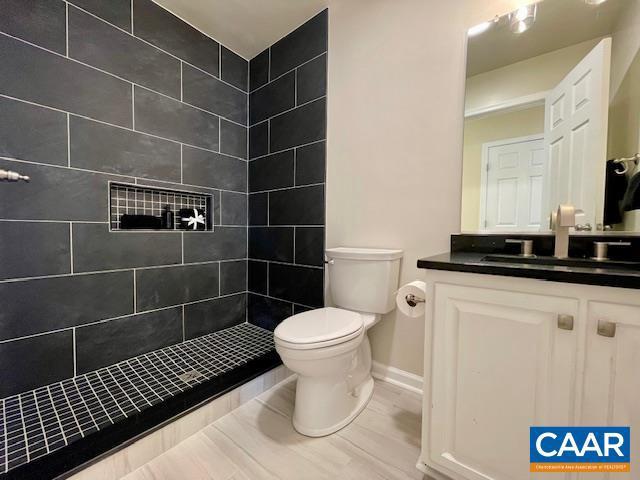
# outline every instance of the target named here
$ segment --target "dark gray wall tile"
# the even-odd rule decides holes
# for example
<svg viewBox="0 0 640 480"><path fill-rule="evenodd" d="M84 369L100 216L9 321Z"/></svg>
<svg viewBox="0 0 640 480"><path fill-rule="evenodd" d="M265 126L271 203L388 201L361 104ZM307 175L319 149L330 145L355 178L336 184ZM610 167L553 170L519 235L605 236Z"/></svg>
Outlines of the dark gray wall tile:
<svg viewBox="0 0 640 480"><path fill-rule="evenodd" d="M293 308L294 315L308 311L312 310L313 309L302 305L295 304L294 303Z"/></svg>
<svg viewBox="0 0 640 480"><path fill-rule="evenodd" d="M62 274L70 272L70 248L69 225L65 223L37 223L0 221L0 279Z"/></svg>
<svg viewBox="0 0 640 480"><path fill-rule="evenodd" d="M246 303L246 293L235 295L197 303L185 306L185 338L190 339L204 335L237 325L245 321Z"/></svg>
<svg viewBox="0 0 640 480"><path fill-rule="evenodd" d="M245 91L248 91L248 61L225 47L221 45L221 79Z"/></svg>
<svg viewBox="0 0 640 480"><path fill-rule="evenodd" d="M0 0L0 31L1 31L64 55L66 51L66 12L65 3L61 1L41 0Z"/></svg>
<svg viewBox="0 0 640 480"><path fill-rule="evenodd" d="M270 192L269 203L269 223L272 225L320 225L324 224L324 189L322 185L319 185L278 191Z"/></svg>
<svg viewBox="0 0 640 480"><path fill-rule="evenodd" d="M0 93L40 104L57 108L115 124L130 127L132 123L131 94L131 84L78 63L5 36L0 36L0 49L3 53L3 64L0 70Z"/></svg>
<svg viewBox="0 0 640 480"><path fill-rule="evenodd" d="M297 227L295 233L295 256L294 260L296 264L323 266L324 262L324 228L318 227Z"/></svg>
<svg viewBox="0 0 640 480"><path fill-rule="evenodd" d="M325 176L326 142L322 141L314 144L304 146L296 149L296 172L295 185L301 185L323 183L325 180Z"/></svg>
<svg viewBox="0 0 640 480"><path fill-rule="evenodd" d="M56 382L73 376L74 372L73 353L73 333L69 330L9 342L0 344L0 363L3 373L3 380L0 384L0 398L2 398L30 390L39 386Z"/></svg>
<svg viewBox="0 0 640 480"><path fill-rule="evenodd" d="M136 270L136 308L138 312L210 298L217 297L219 292L219 266L217 262L208 264L189 265Z"/></svg>
<svg viewBox="0 0 640 480"><path fill-rule="evenodd" d="M181 263L181 234L177 232L110 232L107 224L73 224L73 245L74 271L78 272L143 267L147 266L176 264Z"/></svg>
<svg viewBox="0 0 640 480"><path fill-rule="evenodd" d="M246 240L246 227L218 227L212 232L199 232L184 235L184 257L185 263L246 258L247 247Z"/></svg>
<svg viewBox="0 0 640 480"><path fill-rule="evenodd" d="M269 49L266 49L255 57L249 61L249 82L251 91L269 82Z"/></svg>
<svg viewBox="0 0 640 480"><path fill-rule="evenodd" d="M247 158L247 128L243 126L221 119L220 130L220 152L223 153L245 159Z"/></svg>
<svg viewBox="0 0 640 480"><path fill-rule="evenodd" d="M221 199L222 219L221 223L224 225L247 225L247 194L222 191L221 194Z"/></svg>
<svg viewBox="0 0 640 480"><path fill-rule="evenodd" d="M71 166L97 171L141 177L146 177L176 181L180 181L180 144L160 139L154 137L92 121L80 117L70 116L70 139L71 145L70 160Z"/></svg>
<svg viewBox="0 0 640 480"><path fill-rule="evenodd" d="M56 111L13 100L0 97L0 156L32 161L42 163L61 165L67 165L67 123L66 114Z"/></svg>
<svg viewBox="0 0 640 480"><path fill-rule="evenodd" d="M24 281L0 283L0 297L3 301L0 311L0 340L23 336L76 326L96 321L133 313L133 271L45 278Z"/></svg>
<svg viewBox="0 0 640 480"><path fill-rule="evenodd" d="M134 17L133 26L135 35L184 60L218 77L219 55L219 44L207 36L181 20L150 0L134 0L133 13Z"/></svg>
<svg viewBox="0 0 640 480"><path fill-rule="evenodd" d="M259 89L253 92L249 95L250 115L250 125L253 125L292 108L296 105L296 85L295 72L292 72L279 78Z"/></svg>
<svg viewBox="0 0 640 480"><path fill-rule="evenodd" d="M74 4L114 25L131 33L131 0L110 0L106 3L105 0L69 0L70 3Z"/></svg>
<svg viewBox="0 0 640 480"><path fill-rule="evenodd" d="M327 51L328 41L328 10L325 9L313 18L274 44L271 48L271 79L278 77L282 74L322 53Z"/></svg>
<svg viewBox="0 0 640 480"><path fill-rule="evenodd" d="M259 124L250 127L249 132L249 158L254 158L259 156L266 155L269 151L269 132L268 120Z"/></svg>
<svg viewBox="0 0 640 480"><path fill-rule="evenodd" d="M31 177L31 182L0 188L0 218L7 219L82 221L108 221L107 199L108 195L108 181L128 181L127 177L123 177L19 162L0 160L0 168L18 171Z"/></svg>
<svg viewBox="0 0 640 480"><path fill-rule="evenodd" d="M183 63L182 72L182 76L183 101L231 120L239 123L246 124L247 120L247 94L203 72Z"/></svg>
<svg viewBox="0 0 640 480"><path fill-rule="evenodd" d="M202 150L195 148L183 147L183 179L184 183L237 191L246 191L247 162L239 159Z"/></svg>
<svg viewBox="0 0 640 480"><path fill-rule="evenodd" d="M303 65L296 70L297 74L297 104L301 104L326 95L327 83L327 55L325 54Z"/></svg>
<svg viewBox="0 0 640 480"><path fill-rule="evenodd" d="M220 279L221 295L226 295L234 293L247 291L247 262L244 260L241 261L220 262Z"/></svg>
<svg viewBox="0 0 640 480"><path fill-rule="evenodd" d="M102 21L71 6L69 10L68 26L69 30L69 56L124 78L130 81L179 99L180 95L180 61L136 38Z"/></svg>
<svg viewBox="0 0 640 480"><path fill-rule="evenodd" d="M324 139L326 135L326 100L322 98L275 117L270 120L270 145L271 151L277 151L313 142Z"/></svg>
<svg viewBox="0 0 640 480"><path fill-rule="evenodd" d="M294 186L294 150L288 150L249 161L249 191L251 192L281 188Z"/></svg>
<svg viewBox="0 0 640 480"><path fill-rule="evenodd" d="M252 292L264 294L267 295L268 279L267 275L268 271L268 262L264 261L256 261L248 260L248 282L247 289Z"/></svg>
<svg viewBox="0 0 640 480"><path fill-rule="evenodd" d="M136 130L156 135L162 137L213 150L218 150L218 140L219 118L213 115L175 100L136 86L135 91L135 126Z"/></svg>
<svg viewBox="0 0 640 480"><path fill-rule="evenodd" d="M324 282L322 269L272 263L269 267L269 295L275 297L301 304L316 307L321 307L324 303L323 294Z"/></svg>
<svg viewBox="0 0 640 480"><path fill-rule="evenodd" d="M273 331L275 327L285 319L293 314L293 309L291 303L254 294L248 294L248 316L249 322L260 327Z"/></svg>
<svg viewBox="0 0 640 480"><path fill-rule="evenodd" d="M249 258L253 259L270 260L286 262L293 262L294 249L293 245L294 237L294 229L286 227L249 227Z"/></svg>
<svg viewBox="0 0 640 480"><path fill-rule="evenodd" d="M182 307L177 307L163 310L135 315L83 327L76 330L76 356L78 373L84 373L154 350L182 341Z"/></svg>
<svg viewBox="0 0 640 480"><path fill-rule="evenodd" d="M268 193L249 194L249 225L268 225Z"/></svg>

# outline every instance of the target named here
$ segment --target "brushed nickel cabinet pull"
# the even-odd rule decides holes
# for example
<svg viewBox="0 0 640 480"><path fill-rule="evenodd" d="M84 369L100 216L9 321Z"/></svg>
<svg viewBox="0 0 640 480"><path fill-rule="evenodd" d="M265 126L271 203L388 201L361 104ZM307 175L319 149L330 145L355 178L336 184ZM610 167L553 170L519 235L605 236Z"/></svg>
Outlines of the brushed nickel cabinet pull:
<svg viewBox="0 0 640 480"><path fill-rule="evenodd" d="M604 320L598 320L597 327L597 331L598 335L611 338L615 337L616 331L616 323Z"/></svg>
<svg viewBox="0 0 640 480"><path fill-rule="evenodd" d="M560 314L559 314L557 318L557 325L559 329L568 330L573 330L574 321L574 317L572 315Z"/></svg>

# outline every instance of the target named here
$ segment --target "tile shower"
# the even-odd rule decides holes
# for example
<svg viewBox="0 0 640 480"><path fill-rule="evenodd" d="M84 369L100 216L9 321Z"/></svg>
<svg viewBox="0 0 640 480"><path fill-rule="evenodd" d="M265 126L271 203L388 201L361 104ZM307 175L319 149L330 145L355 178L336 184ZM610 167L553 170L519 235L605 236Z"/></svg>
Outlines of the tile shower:
<svg viewBox="0 0 640 480"><path fill-rule="evenodd" d="M85 0L0 0L0 57L0 167L29 175L32 182L0 185L0 399L0 475L19 475L28 463L43 463L57 447L63 452L86 439L94 428L83 431L81 417L87 413L95 430L114 429L113 405L131 422L120 438L137 433L131 426L142 410L152 411L165 396L180 397L187 390L230 375L234 385L278 363L268 331L289 314L323 304L324 193L326 99L327 15L324 11L249 62L148 0L116 0L108 2ZM119 231L110 214L109 185L131 185L157 192L174 191L209 199L210 231ZM66 417L73 418L79 434L64 435ZM114 386L101 394L89 379L100 379L105 388L112 378ZM128 378L143 403L137 404L125 389ZM178 376L194 370L197 378L180 384ZM134 410L119 402L115 390L124 393ZM66 457L58 460L60 472L75 462ZM51 403L39 402L45 390ZM41 412L48 407L55 422Z"/></svg>

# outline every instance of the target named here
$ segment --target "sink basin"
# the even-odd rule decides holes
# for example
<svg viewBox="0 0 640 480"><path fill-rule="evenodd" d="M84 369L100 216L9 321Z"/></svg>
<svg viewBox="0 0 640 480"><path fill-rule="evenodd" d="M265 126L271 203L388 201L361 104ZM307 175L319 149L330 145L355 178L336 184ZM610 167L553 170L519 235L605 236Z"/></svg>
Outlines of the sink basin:
<svg viewBox="0 0 640 480"><path fill-rule="evenodd" d="M482 260L489 262L538 265L556 266L593 268L633 270L640 270L640 262L622 261L612 260L600 261L591 259L575 258L571 258L559 259L554 257L542 256L525 257L518 255L495 254L485 256Z"/></svg>

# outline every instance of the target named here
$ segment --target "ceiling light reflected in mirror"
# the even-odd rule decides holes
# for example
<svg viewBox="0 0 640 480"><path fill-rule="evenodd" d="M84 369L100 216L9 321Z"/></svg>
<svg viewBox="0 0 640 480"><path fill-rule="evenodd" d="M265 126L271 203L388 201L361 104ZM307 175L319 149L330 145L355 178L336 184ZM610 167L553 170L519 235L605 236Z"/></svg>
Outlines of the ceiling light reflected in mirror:
<svg viewBox="0 0 640 480"><path fill-rule="evenodd" d="M532 4L530 5L523 6L509 14L510 27L512 32L518 34L525 32L533 25L536 19L537 8L537 4Z"/></svg>

